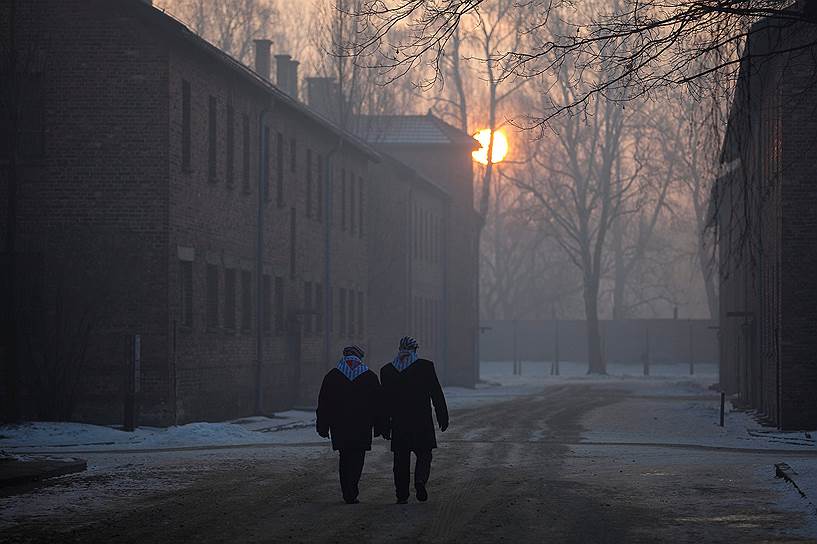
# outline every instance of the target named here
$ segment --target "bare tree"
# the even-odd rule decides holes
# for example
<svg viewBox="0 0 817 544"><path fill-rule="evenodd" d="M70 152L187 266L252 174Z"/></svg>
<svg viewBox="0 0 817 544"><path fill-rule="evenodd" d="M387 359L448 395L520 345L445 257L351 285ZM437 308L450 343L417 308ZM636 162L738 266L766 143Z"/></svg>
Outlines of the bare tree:
<svg viewBox="0 0 817 544"><path fill-rule="evenodd" d="M581 272L585 315L587 321L589 373L606 373L606 365L602 355L599 321L599 294L602 277L608 265L606 248L611 227L623 210L623 204L630 192L635 175L621 181L616 166L621 153L627 119L624 111L614 100L594 100L588 109L589 117L570 116L560 120L559 127L550 138L541 138L530 144L529 161L536 166L516 180L518 186L532 197L529 212L555 240L571 263ZM575 91L567 77L561 77L554 87L559 93L553 99L565 101L573 100Z"/></svg>
<svg viewBox="0 0 817 544"><path fill-rule="evenodd" d="M277 24L278 12L275 0L235 0L228 2L216 2L209 0L163 0L156 3L186 23L193 31L243 63L249 65L254 48L253 40L259 38L268 38L277 41L284 41L279 30L281 26Z"/></svg>

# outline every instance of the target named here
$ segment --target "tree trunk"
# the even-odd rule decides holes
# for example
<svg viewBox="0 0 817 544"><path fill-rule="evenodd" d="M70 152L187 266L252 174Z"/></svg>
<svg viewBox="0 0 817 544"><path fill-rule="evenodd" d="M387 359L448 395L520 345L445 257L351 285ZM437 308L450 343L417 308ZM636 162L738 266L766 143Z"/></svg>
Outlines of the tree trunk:
<svg viewBox="0 0 817 544"><path fill-rule="evenodd" d="M601 347L601 338L598 314L598 281L591 279L585 279L586 284L584 290L584 296L587 332L588 368L588 374L606 374L606 364L603 357Z"/></svg>

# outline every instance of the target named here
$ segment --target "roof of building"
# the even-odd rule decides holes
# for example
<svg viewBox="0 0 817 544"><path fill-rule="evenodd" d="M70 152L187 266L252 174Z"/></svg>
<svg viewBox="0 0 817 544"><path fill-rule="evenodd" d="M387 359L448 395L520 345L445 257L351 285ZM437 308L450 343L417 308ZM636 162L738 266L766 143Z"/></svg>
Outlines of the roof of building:
<svg viewBox="0 0 817 544"><path fill-rule="evenodd" d="M387 145L391 144L406 145L461 145L474 149L479 148L478 142L465 132L449 124L430 112L424 115L361 115L356 118L355 133L369 143Z"/></svg>
<svg viewBox="0 0 817 544"><path fill-rule="evenodd" d="M308 107L285 92L250 68L206 40L191 30L182 22L163 10L143 0L131 0L132 4L143 9L145 14L153 19L157 24L161 25L175 37L184 40L205 54L218 61L226 68L232 71L254 85L269 93L276 102L297 112L317 123L327 128L334 134L342 138L376 162L380 160L380 154L364 141L354 134L341 128L330 120Z"/></svg>

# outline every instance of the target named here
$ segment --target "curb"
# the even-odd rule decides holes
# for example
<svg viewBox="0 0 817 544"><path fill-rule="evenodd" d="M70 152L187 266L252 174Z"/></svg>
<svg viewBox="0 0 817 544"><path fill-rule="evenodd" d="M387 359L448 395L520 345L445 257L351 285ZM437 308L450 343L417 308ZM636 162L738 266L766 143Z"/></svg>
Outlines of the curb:
<svg viewBox="0 0 817 544"><path fill-rule="evenodd" d="M72 458L59 460L48 459L27 461L13 460L5 462L0 466L0 488L4 488L54 477L81 472L87 470L87 462L83 459Z"/></svg>
<svg viewBox="0 0 817 544"><path fill-rule="evenodd" d="M799 475L791 466L786 463L781 462L774 465L775 469L775 477L780 478L788 482L795 488L802 498L808 502L812 509L812 513L817 515L817 507L811 499L797 483L797 478Z"/></svg>

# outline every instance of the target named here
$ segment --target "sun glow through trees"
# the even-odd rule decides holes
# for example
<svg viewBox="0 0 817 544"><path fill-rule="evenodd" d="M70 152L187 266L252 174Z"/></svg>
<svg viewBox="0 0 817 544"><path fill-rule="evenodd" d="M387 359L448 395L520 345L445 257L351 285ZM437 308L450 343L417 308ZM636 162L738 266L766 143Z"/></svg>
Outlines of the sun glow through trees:
<svg viewBox="0 0 817 544"><path fill-rule="evenodd" d="M478 150L471 153L474 160L484 165L488 165L488 150L490 139L490 129L482 129L472 136L483 146ZM492 163L496 164L502 161L506 156L508 152L508 141L504 132L500 130L494 132L494 139L492 153Z"/></svg>

